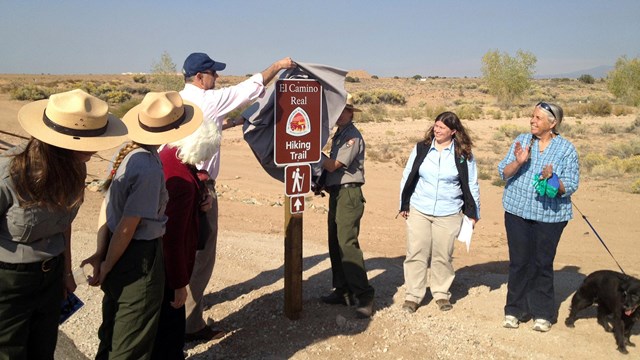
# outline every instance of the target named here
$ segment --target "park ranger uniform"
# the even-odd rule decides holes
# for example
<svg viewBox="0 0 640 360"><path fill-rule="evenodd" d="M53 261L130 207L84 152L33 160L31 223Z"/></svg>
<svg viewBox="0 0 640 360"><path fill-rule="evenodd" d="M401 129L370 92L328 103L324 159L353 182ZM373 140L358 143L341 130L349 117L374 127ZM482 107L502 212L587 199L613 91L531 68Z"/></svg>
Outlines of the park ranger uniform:
<svg viewBox="0 0 640 360"><path fill-rule="evenodd" d="M361 188L365 181L364 172L365 142L358 130L351 121L342 130L338 129L333 137L330 158L338 161L345 165L333 172L326 172L326 188L330 194L328 220L328 229L329 251L332 268L333 280L333 285L337 293L350 293L356 296L360 303L370 303L374 296L374 289L369 284L364 263L363 254L359 246L358 237L365 201Z"/></svg>

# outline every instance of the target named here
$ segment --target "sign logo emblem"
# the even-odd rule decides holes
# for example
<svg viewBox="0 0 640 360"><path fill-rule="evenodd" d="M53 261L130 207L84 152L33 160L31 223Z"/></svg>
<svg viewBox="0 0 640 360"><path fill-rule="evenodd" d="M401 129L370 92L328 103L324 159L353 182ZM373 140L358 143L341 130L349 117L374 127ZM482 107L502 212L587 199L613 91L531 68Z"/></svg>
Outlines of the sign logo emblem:
<svg viewBox="0 0 640 360"><path fill-rule="evenodd" d="M303 136L309 134L311 131L311 122L309 117L307 113L300 107L298 107L292 111L288 118L286 126L286 133L293 136Z"/></svg>

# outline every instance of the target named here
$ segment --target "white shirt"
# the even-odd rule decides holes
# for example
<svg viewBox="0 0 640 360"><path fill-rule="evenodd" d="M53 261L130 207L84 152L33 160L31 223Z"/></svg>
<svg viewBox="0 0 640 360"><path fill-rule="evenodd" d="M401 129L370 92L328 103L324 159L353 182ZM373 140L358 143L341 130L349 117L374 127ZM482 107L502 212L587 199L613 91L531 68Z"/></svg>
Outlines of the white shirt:
<svg viewBox="0 0 640 360"><path fill-rule="evenodd" d="M246 80L234 86L218 89L204 90L192 84L185 84L184 89L180 93L183 99L194 103L202 110L204 117L204 121L214 122L218 127L220 134L222 134L222 129L223 121L226 115L237 108L255 100L264 93L263 77L261 73L257 73ZM203 169L207 171L212 179L216 179L218 175L220 167L220 149L218 149L210 160L197 165L198 169Z"/></svg>

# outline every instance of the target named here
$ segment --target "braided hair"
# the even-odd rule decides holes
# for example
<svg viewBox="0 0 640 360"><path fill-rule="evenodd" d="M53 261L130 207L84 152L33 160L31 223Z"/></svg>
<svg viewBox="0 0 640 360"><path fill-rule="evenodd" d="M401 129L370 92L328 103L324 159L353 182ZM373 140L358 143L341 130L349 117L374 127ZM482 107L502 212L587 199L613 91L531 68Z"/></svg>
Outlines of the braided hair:
<svg viewBox="0 0 640 360"><path fill-rule="evenodd" d="M141 145L135 142L130 142L121 148L114 162L108 178L106 180L101 187L101 192L106 192L109 188L118 169L125 157L132 151L136 149L141 147Z"/></svg>

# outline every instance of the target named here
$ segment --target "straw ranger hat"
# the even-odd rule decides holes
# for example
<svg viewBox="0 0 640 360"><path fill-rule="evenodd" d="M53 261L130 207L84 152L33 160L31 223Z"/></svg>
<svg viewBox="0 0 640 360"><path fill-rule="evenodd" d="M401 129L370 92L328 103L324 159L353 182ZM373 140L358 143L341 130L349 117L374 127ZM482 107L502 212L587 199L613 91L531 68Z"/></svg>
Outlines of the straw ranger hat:
<svg viewBox="0 0 640 360"><path fill-rule="evenodd" d="M347 96L345 108L352 110L354 112L360 112L363 111L357 108L353 106L353 96L349 93L348 92Z"/></svg>
<svg viewBox="0 0 640 360"><path fill-rule="evenodd" d="M98 98L88 94L80 89L51 95L48 100L40 100L25 105L18 111L18 120L23 129L31 136L45 143L62 148L79 151L99 151L116 147L126 140L127 129L120 119L108 112L108 104Z"/></svg>
<svg viewBox="0 0 640 360"><path fill-rule="evenodd" d="M174 142L187 136L196 131L203 121L203 113L195 104L183 100L179 93L174 91L166 92L151 92L147 93L141 103L130 110L124 115L123 120L128 129L129 138L137 143L149 145L159 145Z"/></svg>

